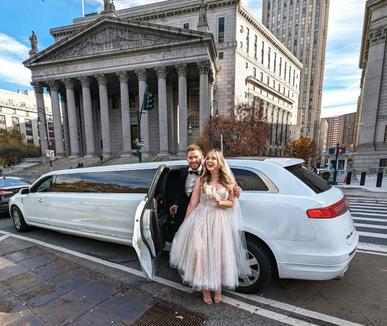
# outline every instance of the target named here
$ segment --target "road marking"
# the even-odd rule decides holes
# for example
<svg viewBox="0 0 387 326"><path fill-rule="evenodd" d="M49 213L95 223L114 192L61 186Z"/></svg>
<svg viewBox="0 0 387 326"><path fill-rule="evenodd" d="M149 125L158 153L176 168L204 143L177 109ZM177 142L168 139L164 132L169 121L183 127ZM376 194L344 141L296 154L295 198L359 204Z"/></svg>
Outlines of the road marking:
<svg viewBox="0 0 387 326"><path fill-rule="evenodd" d="M353 220L367 221L380 222L387 223L387 220L386 219L378 218L369 218L357 217L353 217Z"/></svg>
<svg viewBox="0 0 387 326"><path fill-rule="evenodd" d="M378 233L366 232L361 231L357 231L357 233L361 236L374 238L378 238L387 239L387 234Z"/></svg>
<svg viewBox="0 0 387 326"><path fill-rule="evenodd" d="M369 251L373 251L378 252L387 253L387 247L386 245L374 244L367 243L361 242L359 242L357 248L361 250Z"/></svg>
<svg viewBox="0 0 387 326"><path fill-rule="evenodd" d="M387 230L387 226L379 225L369 224L355 223L355 226L358 227L370 228L379 229L383 229Z"/></svg>
<svg viewBox="0 0 387 326"><path fill-rule="evenodd" d="M299 314L308 317L312 318L331 323L336 325L343 326L361 326L361 324L355 323L345 320L328 315L302 308L289 304L278 301L271 299L267 299L263 297L257 295L251 294L244 294L235 292L231 292L234 294L241 297L263 304L284 310Z"/></svg>
<svg viewBox="0 0 387 326"><path fill-rule="evenodd" d="M8 238L9 237L11 236L8 234L6 234L0 237L0 241L2 241Z"/></svg>
<svg viewBox="0 0 387 326"><path fill-rule="evenodd" d="M141 271L115 263L111 262L59 246L50 244L42 241L3 231L9 236L22 240L31 242L41 246L50 248L62 252L109 267L127 272L143 278L147 278ZM314 324L282 314L248 304L223 295L222 297L222 301L237 308L245 310L255 314L287 324L295 326L318 326ZM188 293L193 293L194 291L190 288L186 287L179 283L164 279L160 277L154 277L153 281L182 291ZM358 326L360 325L349 322L344 326ZM341 326L345 324L337 324Z"/></svg>
<svg viewBox="0 0 387 326"><path fill-rule="evenodd" d="M357 252L368 254L382 256L387 256L387 253L374 252L370 251L361 250L357 250Z"/></svg>
<svg viewBox="0 0 387 326"><path fill-rule="evenodd" d="M371 213L355 212L351 211L351 215L354 216L377 216L386 217L387 215L380 214L376 213Z"/></svg>

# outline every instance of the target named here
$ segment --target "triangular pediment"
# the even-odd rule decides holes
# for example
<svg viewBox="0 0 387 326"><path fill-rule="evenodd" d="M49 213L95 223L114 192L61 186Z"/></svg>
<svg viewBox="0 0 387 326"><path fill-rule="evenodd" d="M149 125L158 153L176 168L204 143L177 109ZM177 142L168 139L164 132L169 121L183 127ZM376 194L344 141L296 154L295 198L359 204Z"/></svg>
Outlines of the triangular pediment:
<svg viewBox="0 0 387 326"><path fill-rule="evenodd" d="M31 58L24 63L27 65L34 63L39 63L57 61L109 54L151 48L156 48L170 45L174 46L179 43L184 43L187 41L200 41L206 38L211 39L211 34L194 31L185 31L181 29L167 26L146 23L134 22L123 22L110 17L109 18L97 20L96 22L90 24L76 34L62 40Z"/></svg>

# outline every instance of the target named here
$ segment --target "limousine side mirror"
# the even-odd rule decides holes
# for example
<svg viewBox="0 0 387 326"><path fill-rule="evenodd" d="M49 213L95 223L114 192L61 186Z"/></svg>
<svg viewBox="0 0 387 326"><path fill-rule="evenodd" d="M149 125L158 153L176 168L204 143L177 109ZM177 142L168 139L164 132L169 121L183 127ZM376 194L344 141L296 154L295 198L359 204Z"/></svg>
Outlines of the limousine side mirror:
<svg viewBox="0 0 387 326"><path fill-rule="evenodd" d="M29 192L29 188L22 188L20 191L21 194L28 194Z"/></svg>

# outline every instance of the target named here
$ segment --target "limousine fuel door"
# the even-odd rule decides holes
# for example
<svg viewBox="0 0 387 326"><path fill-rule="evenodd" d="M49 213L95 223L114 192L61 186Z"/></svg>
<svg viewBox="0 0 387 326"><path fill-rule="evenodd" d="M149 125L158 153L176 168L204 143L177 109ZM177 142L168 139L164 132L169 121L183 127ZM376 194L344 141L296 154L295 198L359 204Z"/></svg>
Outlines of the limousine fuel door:
<svg viewBox="0 0 387 326"><path fill-rule="evenodd" d="M151 184L147 195L139 205L136 211L134 222L134 228L132 244L135 249L143 270L148 279L153 279L156 269L156 263L157 255L163 248L164 244L162 238L162 232L160 229L158 221L157 210L156 190L159 182L164 174L168 170L165 165L161 165L156 172Z"/></svg>

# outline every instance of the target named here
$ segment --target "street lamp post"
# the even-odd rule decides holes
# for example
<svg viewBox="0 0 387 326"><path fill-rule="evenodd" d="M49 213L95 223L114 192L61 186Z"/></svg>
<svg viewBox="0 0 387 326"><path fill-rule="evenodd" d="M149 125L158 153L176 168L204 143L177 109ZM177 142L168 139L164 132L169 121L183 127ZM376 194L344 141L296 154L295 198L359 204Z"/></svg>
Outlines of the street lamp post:
<svg viewBox="0 0 387 326"><path fill-rule="evenodd" d="M336 144L336 148L335 159L336 159L334 169L334 173L332 183L333 185L337 185L337 180L336 182L337 177L338 163L339 147L339 143Z"/></svg>
<svg viewBox="0 0 387 326"><path fill-rule="evenodd" d="M209 117L209 147L212 148L212 121L213 113L215 113L215 117L219 116L218 115L218 104L216 100L212 100L210 104Z"/></svg>

